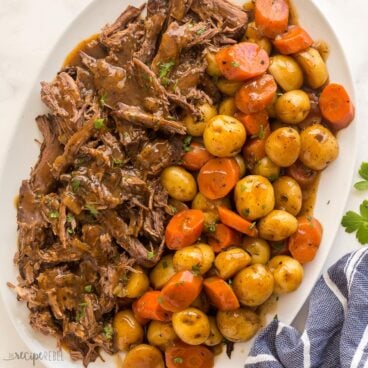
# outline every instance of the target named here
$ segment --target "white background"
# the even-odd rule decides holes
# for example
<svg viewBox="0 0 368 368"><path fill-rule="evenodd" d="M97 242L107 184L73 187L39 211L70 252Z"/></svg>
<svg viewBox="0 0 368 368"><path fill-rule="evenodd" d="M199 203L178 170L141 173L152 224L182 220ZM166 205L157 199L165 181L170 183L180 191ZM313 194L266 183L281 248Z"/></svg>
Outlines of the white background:
<svg viewBox="0 0 368 368"><path fill-rule="evenodd" d="M6 152L6 143L29 91L50 49L66 27L91 0L0 0L0 156ZM322 10L332 25L345 50L353 74L357 95L357 108L358 118L364 123L359 126L368 124L368 0L312 0ZM8 320L1 300L0 302L0 368L26 368L34 366L31 362L17 360L11 361L2 360L12 353L27 350ZM360 247L354 237L345 233L341 227L327 263L326 268L346 253ZM356 163L356 172L361 161L368 161L368 127L359 133L360 138ZM345 209L356 210L363 199L368 198L368 193L357 193L353 188ZM307 313L306 304L293 324L302 329ZM35 367L42 368L42 364L36 362ZM0 246L10 246L1 243Z"/></svg>

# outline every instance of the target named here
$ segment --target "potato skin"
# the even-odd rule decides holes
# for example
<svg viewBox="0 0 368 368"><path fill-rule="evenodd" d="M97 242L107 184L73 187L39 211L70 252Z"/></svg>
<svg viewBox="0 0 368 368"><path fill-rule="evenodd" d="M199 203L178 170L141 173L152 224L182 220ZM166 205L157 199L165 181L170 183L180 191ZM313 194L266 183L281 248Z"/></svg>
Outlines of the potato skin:
<svg viewBox="0 0 368 368"><path fill-rule="evenodd" d="M195 137L202 137L207 121L213 117L217 115L217 110L215 106L206 103L198 107L200 115L200 119L198 120L189 115L186 116L183 121L187 129L187 133Z"/></svg>
<svg viewBox="0 0 368 368"><path fill-rule="evenodd" d="M297 124L301 122L306 118L310 111L311 107L310 101L308 95L304 91L300 90L292 90L287 92L278 98L275 105L276 115L278 119L287 124Z"/></svg>
<svg viewBox="0 0 368 368"><path fill-rule="evenodd" d="M263 304L271 295L274 289L274 280L271 272L263 265L257 263L242 270L234 277L232 285L234 291L241 305L253 307Z"/></svg>
<svg viewBox="0 0 368 368"><path fill-rule="evenodd" d="M235 95L238 90L242 85L242 82L232 81L230 81L224 78L220 78L217 82L216 85L219 90L224 94L231 97Z"/></svg>
<svg viewBox="0 0 368 368"><path fill-rule="evenodd" d="M150 279L151 283L156 290L162 289L165 284L169 281L171 277L175 275L176 271L173 264L173 256L174 255L170 254L163 257L162 258L153 269L150 274Z"/></svg>
<svg viewBox="0 0 368 368"><path fill-rule="evenodd" d="M246 164L244 159L242 155L240 154L239 154L234 157L237 162L239 166L240 172L240 178L244 177L246 173Z"/></svg>
<svg viewBox="0 0 368 368"><path fill-rule="evenodd" d="M207 62L207 66L206 70L207 74L208 74L213 77L219 77L222 75L215 58L215 53L207 52L205 56L206 62Z"/></svg>
<svg viewBox="0 0 368 368"><path fill-rule="evenodd" d="M260 175L249 175L238 181L238 182L235 188L235 195L234 195L236 207L239 214L250 221L263 217L273 209L275 203L273 187L269 180Z"/></svg>
<svg viewBox="0 0 368 368"><path fill-rule="evenodd" d="M136 272L131 272L130 271L128 280L124 288L126 292L125 293L125 297L132 298L137 298L141 296L148 289L149 285L149 278L140 266L135 266L134 269L138 271Z"/></svg>
<svg viewBox="0 0 368 368"><path fill-rule="evenodd" d="M246 251L251 255L251 265L256 264L267 264L270 258L271 250L269 245L266 240L259 238L253 238L247 237L243 239L242 248Z"/></svg>
<svg viewBox="0 0 368 368"><path fill-rule="evenodd" d="M174 267L177 272L181 271L186 270L192 271L194 267L199 267L200 274L205 274L212 266L215 257L214 252L210 246L203 243L198 244L186 247L175 252L173 259L173 263Z"/></svg>
<svg viewBox="0 0 368 368"><path fill-rule="evenodd" d="M278 85L285 91L289 91L299 89L303 84L303 73L301 68L299 65L292 57L283 55L276 55L272 57L271 56L270 61L269 72L273 75Z"/></svg>
<svg viewBox="0 0 368 368"><path fill-rule="evenodd" d="M229 157L234 156L239 153L246 140L246 132L243 124L233 117L226 115L217 115L207 122L203 136L205 148L213 155L219 157Z"/></svg>
<svg viewBox="0 0 368 368"><path fill-rule="evenodd" d="M192 345L199 345L205 342L208 338L210 334L210 323L208 317L201 310L194 308L190 307L182 311L174 313L172 319L173 326L176 333L181 340L186 343Z"/></svg>
<svg viewBox="0 0 368 368"><path fill-rule="evenodd" d="M210 330L210 334L206 341L205 340L205 345L210 346L214 346L222 343L223 339L223 336L219 330L217 326L216 319L214 316L209 316Z"/></svg>
<svg viewBox="0 0 368 368"><path fill-rule="evenodd" d="M276 180L279 176L280 172L280 167L275 164L270 158L266 156L261 159L257 161L253 169L251 170L252 174L266 177L268 180L272 181Z"/></svg>
<svg viewBox="0 0 368 368"><path fill-rule="evenodd" d="M123 360L122 368L165 368L165 366L161 352L155 347L145 344L140 344L129 351L125 357L124 362Z"/></svg>
<svg viewBox="0 0 368 368"><path fill-rule="evenodd" d="M166 347L172 346L177 337L171 322L164 322L152 320L149 325L147 332L147 339L150 345L157 346L160 350L165 351Z"/></svg>
<svg viewBox="0 0 368 368"><path fill-rule="evenodd" d="M317 89L324 85L327 81L329 77L327 67L320 54L315 48L311 47L307 49L294 55L296 60L303 70L305 74L307 83L312 89Z"/></svg>
<svg viewBox="0 0 368 368"><path fill-rule="evenodd" d="M295 129L288 127L283 127L285 128L280 128L271 133L271 135L267 138L265 146L266 153L269 158L277 165L281 167L287 167L292 165L298 158L300 153L301 147L301 141L299 133Z"/></svg>
<svg viewBox="0 0 368 368"><path fill-rule="evenodd" d="M240 308L234 311L218 311L216 317L217 325L220 331L224 337L230 341L235 342L242 342L247 341L253 337L261 327L261 321L259 316L254 312L246 308Z"/></svg>
<svg viewBox="0 0 368 368"><path fill-rule="evenodd" d="M219 115L221 115L234 116L234 115L237 110L235 103L235 101L233 97L228 97L221 102L219 108Z"/></svg>
<svg viewBox="0 0 368 368"><path fill-rule="evenodd" d="M279 255L272 258L269 263L268 266L270 270L274 277L275 283L275 292L278 294L283 294L291 292L296 290L300 285L303 279L304 273L303 267L298 261L291 257L282 255Z"/></svg>
<svg viewBox="0 0 368 368"><path fill-rule="evenodd" d="M197 185L195 180L192 174L191 174L180 166L172 166L165 168L161 174L161 182L163 186L171 197L177 200L185 202L190 201L194 198L197 192Z"/></svg>
<svg viewBox="0 0 368 368"><path fill-rule="evenodd" d="M114 342L117 349L123 351L128 351L132 345L140 344L143 341L144 333L142 326L138 322L134 316L132 310L124 310L117 313L114 317L113 323L113 327L115 332L114 337Z"/></svg>
<svg viewBox="0 0 368 368"><path fill-rule="evenodd" d="M251 257L243 249L239 248L231 248L231 249L221 252L217 256L215 260L215 266L218 273L221 278L225 280L229 279L233 276L239 271L251 263Z"/></svg>
<svg viewBox="0 0 368 368"><path fill-rule="evenodd" d="M274 210L260 220L258 224L258 228L260 237L269 240L274 241L278 241L286 239L296 231L298 226L298 222L296 218L288 212L280 210Z"/></svg>
<svg viewBox="0 0 368 368"><path fill-rule="evenodd" d="M306 166L314 170L320 171L327 167L327 165L337 158L339 150L338 142L335 136L326 128L320 124L314 124L301 132L301 142L300 161Z"/></svg>
<svg viewBox="0 0 368 368"><path fill-rule="evenodd" d="M282 176L273 183L274 190L275 196L275 209L284 210L295 216L300 212L302 205L302 192L300 187L298 183L292 178L288 176Z"/></svg>

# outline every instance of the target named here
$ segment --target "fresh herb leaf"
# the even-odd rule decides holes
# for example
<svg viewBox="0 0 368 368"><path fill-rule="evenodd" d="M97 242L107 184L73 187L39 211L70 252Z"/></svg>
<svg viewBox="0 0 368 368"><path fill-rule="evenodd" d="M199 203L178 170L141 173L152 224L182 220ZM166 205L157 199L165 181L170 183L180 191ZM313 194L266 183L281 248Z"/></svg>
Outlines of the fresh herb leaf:
<svg viewBox="0 0 368 368"><path fill-rule="evenodd" d="M158 303L161 304L164 302L163 298L160 294L157 298Z"/></svg>
<svg viewBox="0 0 368 368"><path fill-rule="evenodd" d="M71 228L67 228L67 233L71 235L75 234L74 233L74 230Z"/></svg>
<svg viewBox="0 0 368 368"><path fill-rule="evenodd" d="M161 63L159 67L159 78L160 78L163 85L168 85L170 81L168 77L167 77L171 71L172 68L174 67L175 63L174 61L170 61L166 63Z"/></svg>
<svg viewBox="0 0 368 368"><path fill-rule="evenodd" d="M77 311L76 316L76 320L79 321L84 317L85 317L86 313L85 308L86 310L87 303L83 302L79 304L79 308L81 308Z"/></svg>
<svg viewBox="0 0 368 368"><path fill-rule="evenodd" d="M85 207L90 213L92 216L97 217L99 213L97 209L91 204L86 204Z"/></svg>
<svg viewBox="0 0 368 368"><path fill-rule="evenodd" d="M99 102L100 102L101 107L104 107L106 102L106 96L107 98L106 94L103 94L100 98Z"/></svg>
<svg viewBox="0 0 368 368"><path fill-rule="evenodd" d="M239 62L235 61L232 61L231 64L232 67L237 68L240 66Z"/></svg>
<svg viewBox="0 0 368 368"><path fill-rule="evenodd" d="M81 181L77 179L73 179L71 182L71 187L73 192L75 193L79 190L81 182L79 182Z"/></svg>
<svg viewBox="0 0 368 368"><path fill-rule="evenodd" d="M103 332L104 334L107 339L110 340L114 337L113 336L114 331L111 325L110 324L105 326L104 325Z"/></svg>
<svg viewBox="0 0 368 368"><path fill-rule="evenodd" d="M114 169L115 168L122 166L123 162L124 163L122 159L113 159L112 165Z"/></svg>
<svg viewBox="0 0 368 368"><path fill-rule="evenodd" d="M57 211L50 211L49 216L51 219L58 219L59 217L59 212Z"/></svg>
<svg viewBox="0 0 368 368"><path fill-rule="evenodd" d="M190 145L192 141L192 136L188 135L184 138L183 143L183 149L186 153L187 152L191 151L191 149Z"/></svg>
<svg viewBox="0 0 368 368"><path fill-rule="evenodd" d="M194 275L195 276L199 276L200 274L200 266L198 263L197 265L193 265L192 268L192 272Z"/></svg>
<svg viewBox="0 0 368 368"><path fill-rule="evenodd" d="M94 128L97 129L101 129L105 127L105 119L101 118L97 119L94 122Z"/></svg>
<svg viewBox="0 0 368 368"><path fill-rule="evenodd" d="M176 207L172 206L174 205L170 205L169 208L170 213L173 215L174 215L178 212L177 211Z"/></svg>
<svg viewBox="0 0 368 368"><path fill-rule="evenodd" d="M360 214L352 211L348 211L344 216L341 223L347 233L351 233L356 232L356 237L361 244L368 244L368 200L364 200L360 206Z"/></svg>
<svg viewBox="0 0 368 368"><path fill-rule="evenodd" d="M152 251L148 251L147 254L147 258L148 260L152 260L154 257L154 252Z"/></svg>
<svg viewBox="0 0 368 368"><path fill-rule="evenodd" d="M206 225L206 230L209 232L214 233L216 230L216 226L217 226L215 222L211 223Z"/></svg>
<svg viewBox="0 0 368 368"><path fill-rule="evenodd" d="M265 130L263 124L261 124L258 133L251 136L252 139L257 138L261 139L261 140L265 138Z"/></svg>
<svg viewBox="0 0 368 368"><path fill-rule="evenodd" d="M361 191L366 190L368 190L368 162L362 162L362 163L359 170L359 175L365 180L355 183L354 188Z"/></svg>
<svg viewBox="0 0 368 368"><path fill-rule="evenodd" d="M87 285L84 287L84 291L87 293L91 293L92 291L92 285Z"/></svg>
<svg viewBox="0 0 368 368"><path fill-rule="evenodd" d="M73 222L74 218L75 217L71 214L68 214L66 217L66 221L69 223Z"/></svg>
<svg viewBox="0 0 368 368"><path fill-rule="evenodd" d="M173 360L174 363L177 364L182 364L184 362L183 358L179 357L174 357Z"/></svg>
<svg viewBox="0 0 368 368"><path fill-rule="evenodd" d="M207 29L203 28L199 28L201 29L197 30L197 32L195 32L199 35L202 35L205 31Z"/></svg>

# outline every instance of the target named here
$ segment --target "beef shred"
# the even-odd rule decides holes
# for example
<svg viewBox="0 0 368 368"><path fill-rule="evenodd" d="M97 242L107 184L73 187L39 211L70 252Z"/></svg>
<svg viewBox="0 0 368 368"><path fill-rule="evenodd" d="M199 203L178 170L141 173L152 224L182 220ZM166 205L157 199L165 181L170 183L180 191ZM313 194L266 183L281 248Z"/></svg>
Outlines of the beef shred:
<svg viewBox="0 0 368 368"><path fill-rule="evenodd" d="M15 260L19 268L19 281L15 288L19 300L25 301L30 311L30 325L44 334L55 336L75 360L82 360L85 367L99 356L101 348L111 355L116 352L112 336L107 332L111 327L114 314L122 307L127 308L135 301L124 297L122 292L128 271L133 273L135 264L149 270L156 264L164 251L164 231L171 214L168 204L168 196L159 179L162 169L181 162L186 127L181 121L185 114L198 115L198 104L217 102L219 94L215 84L206 74L205 53L209 50L215 51L224 44L237 42L244 33L247 22L247 13L225 0L148 0L146 17L142 16L143 7L129 6L113 24L105 26L99 35L59 72L53 81L41 83L41 97L50 114L37 117L36 122L43 136L39 159L32 171L29 179L23 181L20 189L17 219L19 232L18 250Z"/></svg>

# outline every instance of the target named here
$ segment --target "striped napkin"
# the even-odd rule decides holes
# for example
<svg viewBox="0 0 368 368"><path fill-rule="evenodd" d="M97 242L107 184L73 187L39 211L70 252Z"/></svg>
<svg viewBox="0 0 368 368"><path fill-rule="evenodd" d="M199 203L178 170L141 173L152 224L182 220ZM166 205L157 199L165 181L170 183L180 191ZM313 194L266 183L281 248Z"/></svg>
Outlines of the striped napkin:
<svg viewBox="0 0 368 368"><path fill-rule="evenodd" d="M294 328L276 320L270 323L257 338L245 363L245 368L305 368L309 367L330 368L350 367L355 368L368 368L368 248L364 248L343 257L326 272L321 277L314 288L311 296L308 316L305 331L301 334Z"/></svg>

